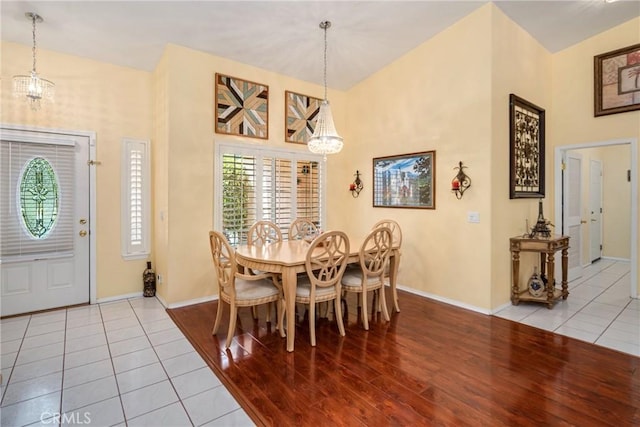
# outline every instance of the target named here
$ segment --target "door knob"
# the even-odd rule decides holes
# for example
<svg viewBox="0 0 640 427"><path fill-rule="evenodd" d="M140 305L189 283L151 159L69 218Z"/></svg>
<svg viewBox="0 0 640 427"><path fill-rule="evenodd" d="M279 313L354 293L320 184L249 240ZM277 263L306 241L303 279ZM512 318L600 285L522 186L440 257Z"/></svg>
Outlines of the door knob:
<svg viewBox="0 0 640 427"><path fill-rule="evenodd" d="M85 237L87 235L87 231L85 230L81 230L79 233L79 234L81 237Z"/></svg>
<svg viewBox="0 0 640 427"><path fill-rule="evenodd" d="M84 225L85 224L87 223L87 220L83 218L79 220L79 223Z"/></svg>
<svg viewBox="0 0 640 427"><path fill-rule="evenodd" d="M588 222L586 220L582 220L581 219L580 224L585 224Z"/></svg>

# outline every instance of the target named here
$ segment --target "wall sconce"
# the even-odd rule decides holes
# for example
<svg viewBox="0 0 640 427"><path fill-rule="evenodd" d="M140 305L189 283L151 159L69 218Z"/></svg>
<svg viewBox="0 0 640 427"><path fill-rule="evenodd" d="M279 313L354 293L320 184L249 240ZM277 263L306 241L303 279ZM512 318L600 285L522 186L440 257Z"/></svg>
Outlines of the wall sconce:
<svg viewBox="0 0 640 427"><path fill-rule="evenodd" d="M455 195L457 199L461 199L464 193L471 185L471 179L462 171L465 167L460 160L459 166L453 169L458 169L458 173L454 178L451 183L451 190Z"/></svg>
<svg viewBox="0 0 640 427"><path fill-rule="evenodd" d="M360 195L359 194L363 188L363 185L361 180L360 177L359 171L357 170L355 175L356 177L353 183L350 184L349 189L350 190L353 197L356 198Z"/></svg>

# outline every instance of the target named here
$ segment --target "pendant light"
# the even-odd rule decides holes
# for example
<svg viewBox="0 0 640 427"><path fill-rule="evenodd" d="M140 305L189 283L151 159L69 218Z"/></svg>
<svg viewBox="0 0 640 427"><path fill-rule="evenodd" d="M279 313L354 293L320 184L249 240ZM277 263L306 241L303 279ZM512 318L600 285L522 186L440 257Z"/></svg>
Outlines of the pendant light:
<svg viewBox="0 0 640 427"><path fill-rule="evenodd" d="M33 45L32 50L33 60L31 73L28 75L17 75L13 77L13 89L14 97L18 98L22 98L29 102L32 110L38 110L40 107L41 100L52 102L54 101L55 84L48 80L39 77L36 71L36 23L43 23L43 18L36 13L28 12L24 15L32 21L32 27Z"/></svg>
<svg viewBox="0 0 640 427"><path fill-rule="evenodd" d="M335 128L332 116L329 102L327 98L327 30L331 25L331 21L322 21L318 26L324 30L324 98L321 103L319 113L314 132L308 142L308 149L314 153L323 155L326 162L326 154L334 154L340 152L343 146L343 138L339 136Z"/></svg>

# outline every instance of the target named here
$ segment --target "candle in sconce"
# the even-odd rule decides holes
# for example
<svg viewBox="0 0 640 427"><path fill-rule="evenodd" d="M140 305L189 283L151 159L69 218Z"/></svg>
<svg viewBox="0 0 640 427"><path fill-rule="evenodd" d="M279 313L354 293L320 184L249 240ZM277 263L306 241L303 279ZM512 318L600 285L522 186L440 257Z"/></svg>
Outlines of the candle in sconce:
<svg viewBox="0 0 640 427"><path fill-rule="evenodd" d="M352 184L351 182L349 190L352 191L356 190L356 186L353 182Z"/></svg>
<svg viewBox="0 0 640 427"><path fill-rule="evenodd" d="M460 185L459 181L456 180L452 182L452 189L455 190L459 190L460 186Z"/></svg>

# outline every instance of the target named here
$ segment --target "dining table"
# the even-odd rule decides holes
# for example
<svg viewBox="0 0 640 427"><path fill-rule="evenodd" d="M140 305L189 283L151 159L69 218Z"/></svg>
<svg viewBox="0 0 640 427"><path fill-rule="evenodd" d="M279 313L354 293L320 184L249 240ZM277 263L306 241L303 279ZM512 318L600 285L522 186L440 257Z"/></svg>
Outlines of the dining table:
<svg viewBox="0 0 640 427"><path fill-rule="evenodd" d="M281 274L286 316L286 329L287 351L294 352L295 330L295 316L289 313L295 313L295 302L298 273L305 272L305 261L310 242L304 239L298 240L285 240L278 242L259 245L242 244L236 247L236 261L240 266L265 272ZM396 287L397 275L400 258L400 247L392 247L389 264L389 281L392 292L395 311L399 312L398 300ZM359 248L366 237L350 239L350 251L347 261L349 263L359 263Z"/></svg>

